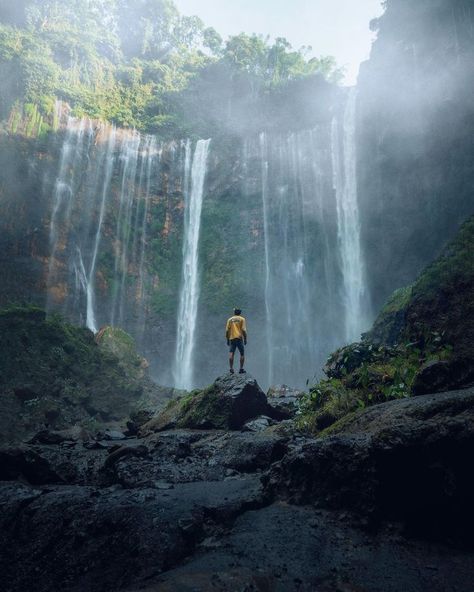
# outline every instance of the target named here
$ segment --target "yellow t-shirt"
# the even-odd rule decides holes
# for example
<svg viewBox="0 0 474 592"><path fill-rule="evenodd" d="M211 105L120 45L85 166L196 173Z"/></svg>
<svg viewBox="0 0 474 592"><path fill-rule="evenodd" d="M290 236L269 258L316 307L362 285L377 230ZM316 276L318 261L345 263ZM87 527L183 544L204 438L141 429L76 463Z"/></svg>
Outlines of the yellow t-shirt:
<svg viewBox="0 0 474 592"><path fill-rule="evenodd" d="M242 339L246 330L246 321L244 317L240 316L234 316L229 318L226 325L226 338L229 340L238 339Z"/></svg>

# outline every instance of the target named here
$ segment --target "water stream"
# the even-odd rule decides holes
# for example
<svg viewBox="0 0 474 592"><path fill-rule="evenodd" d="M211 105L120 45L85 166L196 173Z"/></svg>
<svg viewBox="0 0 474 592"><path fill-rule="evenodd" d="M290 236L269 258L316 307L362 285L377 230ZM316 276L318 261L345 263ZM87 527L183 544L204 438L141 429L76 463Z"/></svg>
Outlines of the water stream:
<svg viewBox="0 0 474 592"><path fill-rule="evenodd" d="M183 264L177 323L177 334L174 373L175 384L178 388L189 389L194 386L194 352L196 344L196 330L199 296L199 267L198 253L203 197L210 140L201 140L197 142L191 166L191 147L188 141L186 147L184 187L185 185L185 213L183 247Z"/></svg>

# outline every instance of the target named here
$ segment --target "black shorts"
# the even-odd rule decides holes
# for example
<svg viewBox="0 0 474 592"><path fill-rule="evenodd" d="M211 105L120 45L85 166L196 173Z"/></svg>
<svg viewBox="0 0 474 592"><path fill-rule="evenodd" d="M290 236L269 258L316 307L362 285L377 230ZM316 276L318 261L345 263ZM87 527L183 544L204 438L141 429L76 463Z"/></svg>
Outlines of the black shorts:
<svg viewBox="0 0 474 592"><path fill-rule="evenodd" d="M230 345L229 350L232 354L233 353L238 349L240 353L240 355L244 356L244 344L243 339L239 338L240 339L236 339L230 340Z"/></svg>

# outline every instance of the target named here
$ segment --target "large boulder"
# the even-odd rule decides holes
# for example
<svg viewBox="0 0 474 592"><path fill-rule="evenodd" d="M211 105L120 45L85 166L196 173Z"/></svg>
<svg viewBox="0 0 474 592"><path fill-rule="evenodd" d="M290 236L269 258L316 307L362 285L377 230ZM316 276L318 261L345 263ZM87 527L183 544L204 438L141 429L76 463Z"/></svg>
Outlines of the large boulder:
<svg viewBox="0 0 474 592"><path fill-rule="evenodd" d="M178 399L172 400L164 410L141 428L140 433L142 434L176 428L207 429L219 429L240 430L249 420L268 413L268 405L266 397L254 378L247 374L228 374L220 377L209 387L201 391L197 391Z"/></svg>
<svg viewBox="0 0 474 592"><path fill-rule="evenodd" d="M298 503L315 503L331 508L342 508L354 511L358 516L374 520L399 520L413 531L442 538L449 537L471 544L471 534L474 527L474 485L468 460L474 456L474 388L464 390L393 401L373 407L346 417L327 430L324 436L314 440L305 440L293 447L280 463L272 468L268 483L268 491Z"/></svg>

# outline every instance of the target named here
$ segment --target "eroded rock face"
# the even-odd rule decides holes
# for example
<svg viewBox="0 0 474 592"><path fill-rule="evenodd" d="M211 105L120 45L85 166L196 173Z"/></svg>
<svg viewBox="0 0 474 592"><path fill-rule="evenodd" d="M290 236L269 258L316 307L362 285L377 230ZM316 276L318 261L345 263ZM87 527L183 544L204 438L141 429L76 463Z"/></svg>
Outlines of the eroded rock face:
<svg viewBox="0 0 474 592"><path fill-rule="evenodd" d="M269 473L267 488L296 503L317 503L326 507L350 509L374 522L390 519L400 521L411 531L438 538L451 537L465 543L469 541L474 524L474 509L470 500L474 495L474 485L465 461L474 455L474 389L465 390L400 400L378 405L340 421L328 431L328 435L314 440L304 440L290 451Z"/></svg>
<svg viewBox="0 0 474 592"><path fill-rule="evenodd" d="M227 429L234 430L241 429L246 422L261 415L266 415L269 409L266 397L254 378L247 374L228 374L220 377L208 388L179 399L172 401L164 411L143 426L140 431L141 434L175 428L206 429Z"/></svg>

